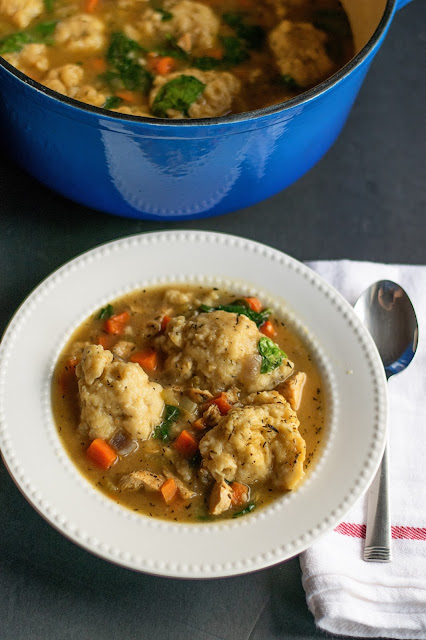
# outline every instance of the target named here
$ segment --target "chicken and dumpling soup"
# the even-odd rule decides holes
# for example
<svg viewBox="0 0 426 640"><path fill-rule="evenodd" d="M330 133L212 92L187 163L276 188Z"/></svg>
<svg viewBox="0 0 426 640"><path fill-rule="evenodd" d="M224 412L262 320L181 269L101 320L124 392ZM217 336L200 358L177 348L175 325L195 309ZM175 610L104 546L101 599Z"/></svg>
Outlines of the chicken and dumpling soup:
<svg viewBox="0 0 426 640"><path fill-rule="evenodd" d="M118 503L147 516L194 523L243 516L298 487L312 462L320 452L324 430L324 392L320 373L307 347L299 336L257 298L236 296L227 291L196 286L179 286L147 288L129 294L100 309L77 329L61 353L53 375L52 398L54 415L59 434L69 455L83 475L102 492Z"/></svg>
<svg viewBox="0 0 426 640"><path fill-rule="evenodd" d="M354 51L351 29L346 14L338 0L170 0L58 0L0 0L0 55L22 72L56 92L94 106L129 115L164 118L204 118L244 112L283 102L322 82L350 60Z"/></svg>

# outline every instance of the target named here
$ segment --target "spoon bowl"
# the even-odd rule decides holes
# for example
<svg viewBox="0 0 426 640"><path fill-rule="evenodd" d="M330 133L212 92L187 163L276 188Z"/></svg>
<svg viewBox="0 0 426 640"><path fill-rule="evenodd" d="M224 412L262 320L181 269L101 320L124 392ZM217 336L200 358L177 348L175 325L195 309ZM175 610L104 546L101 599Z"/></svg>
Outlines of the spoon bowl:
<svg viewBox="0 0 426 640"><path fill-rule="evenodd" d="M409 297L402 287L389 280L382 280L375 283L365 290L356 303L354 308L374 339L384 365L387 377L391 376L404 370L414 357L417 348L418 338L418 324L414 308Z"/></svg>
<svg viewBox="0 0 426 640"><path fill-rule="evenodd" d="M380 280L368 287L356 302L354 309L369 331L376 344L384 366L387 379L405 369L414 357L418 343L418 323L414 308L408 295L401 286L389 280ZM383 455L383 459L369 490L368 497L366 532L363 560L378 562L391 562L391 536L389 486L389 454L387 446Z"/></svg>

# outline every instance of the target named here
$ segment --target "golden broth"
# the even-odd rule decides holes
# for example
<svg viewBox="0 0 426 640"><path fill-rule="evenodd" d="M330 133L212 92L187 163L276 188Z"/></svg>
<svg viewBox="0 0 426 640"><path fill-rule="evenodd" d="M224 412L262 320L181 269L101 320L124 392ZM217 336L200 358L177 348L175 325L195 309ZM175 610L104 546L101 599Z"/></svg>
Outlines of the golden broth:
<svg viewBox="0 0 426 640"><path fill-rule="evenodd" d="M197 474L197 463L194 468L190 486L198 495L189 501L178 499L168 506L160 493L144 491L127 492L119 489L119 478L133 471L148 468L151 472L161 474L164 467L170 462L165 455L165 447L152 437L140 443L137 450L120 459L107 471L98 468L86 457L90 439L82 434L78 428L80 416L77 381L73 368L69 365L82 343L97 344L104 341L105 348L112 348L124 335L116 336L105 333L105 320L99 318L99 311L84 321L73 334L60 355L54 373L52 387L52 399L53 413L61 440L71 459L86 479L106 495L119 504L149 516L187 522L197 522L210 519L207 503L210 485L203 482ZM297 412L300 423L299 431L306 443L305 471L320 455L324 435L325 423L324 390L320 372L305 343L285 322L272 314L270 318L276 331L275 342L280 346L295 365L295 371L304 371L307 376L300 407ZM136 350L156 347L166 306L173 306L173 314L191 316L199 307L199 301L211 294L212 289L173 285L173 289L190 296L190 302L164 305L164 296L169 287L151 288L126 295L111 303L115 315L126 310L130 315L125 339L134 343ZM268 482L256 482L251 488L250 501L256 504L257 510L283 494L271 488ZM183 428L191 430L191 421L198 416L189 417L182 411L181 416L172 428L172 436L176 437ZM228 292L213 290L219 304L228 304L237 297ZM161 365L149 375L150 379L164 384L170 382L169 378L165 380ZM224 514L224 518L235 514L235 510ZM196 380L191 381L196 387Z"/></svg>
<svg viewBox="0 0 426 640"><path fill-rule="evenodd" d="M168 0L141 2L137 0L82 0L77 5L69 0L48 0L44 11L25 28L18 28L12 12L13 0L4 0L4 7L10 7L10 13L0 13L0 52L7 60L32 78L59 92L92 105L134 115L168 117L205 117L250 111L290 99L331 75L350 60L355 52L350 25L339 0L265 0L260 4L251 0L200 0L201 4L209 8L221 25L213 39L197 39L196 33L205 26L188 27L188 37L196 43L185 50L185 40L163 32L171 20L174 4ZM232 104L225 99L217 106L191 114L189 97L187 107L176 115L174 106L162 114L154 104L150 92L158 79L187 70L196 69L210 73L230 72L241 84L232 96ZM281 71L268 42L268 35L283 20L312 24L326 36L325 49L332 63L322 76L300 86L292 76ZM71 47L68 41L63 42L59 31L71 17L82 15L99 22L87 24L88 30L102 27L102 42L98 45ZM146 8L152 8L161 17L159 29L154 25L149 33L139 27ZM71 39L83 41L86 33L70 26ZM122 37L119 51L111 52L112 40L118 33ZM62 71L64 65L74 65L73 79L66 77ZM46 47L45 51L24 48L27 44L38 43ZM305 65L312 64L308 53ZM215 86L218 94L227 92ZM126 54L122 46L130 48Z"/></svg>

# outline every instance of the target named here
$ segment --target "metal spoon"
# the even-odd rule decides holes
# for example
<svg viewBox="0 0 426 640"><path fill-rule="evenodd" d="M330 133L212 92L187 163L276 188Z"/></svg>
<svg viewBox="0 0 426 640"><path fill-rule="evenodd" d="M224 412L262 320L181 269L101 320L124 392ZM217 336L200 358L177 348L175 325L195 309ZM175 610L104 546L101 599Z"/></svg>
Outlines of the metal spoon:
<svg viewBox="0 0 426 640"><path fill-rule="evenodd" d="M382 280L375 283L365 290L354 306L355 311L367 327L375 342L383 362L387 379L405 369L410 363L416 352L418 340L418 324L413 306L406 292L397 284L388 280ZM368 494L366 534L363 557L365 561L384 562L391 562L391 536L389 486L389 460L388 447L386 446L381 464L371 485Z"/></svg>

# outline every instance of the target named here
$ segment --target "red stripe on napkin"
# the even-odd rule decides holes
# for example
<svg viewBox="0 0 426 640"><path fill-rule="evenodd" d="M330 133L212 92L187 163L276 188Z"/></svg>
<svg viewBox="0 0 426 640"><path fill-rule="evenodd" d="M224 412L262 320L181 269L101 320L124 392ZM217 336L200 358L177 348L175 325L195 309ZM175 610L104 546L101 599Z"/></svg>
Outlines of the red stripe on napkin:
<svg viewBox="0 0 426 640"><path fill-rule="evenodd" d="M394 539L426 540L426 528L419 527L399 526L391 526L392 539ZM363 524L357 524L342 522L334 530L334 531L343 535L359 538L365 538L366 530L366 526Z"/></svg>

